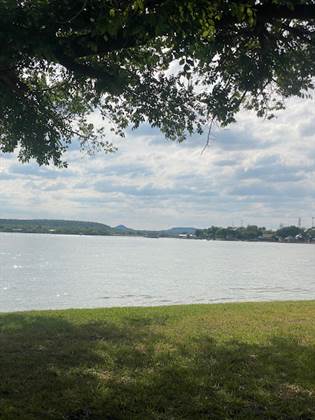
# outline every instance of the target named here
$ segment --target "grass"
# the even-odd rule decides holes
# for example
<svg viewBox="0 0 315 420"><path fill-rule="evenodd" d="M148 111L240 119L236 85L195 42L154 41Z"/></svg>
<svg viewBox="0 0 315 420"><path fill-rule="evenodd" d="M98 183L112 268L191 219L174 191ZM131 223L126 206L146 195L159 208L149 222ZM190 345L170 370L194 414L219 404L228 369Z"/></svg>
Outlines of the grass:
<svg viewBox="0 0 315 420"><path fill-rule="evenodd" d="M0 419L55 419L71 420L94 419L304 419L315 419L315 301L296 302L256 303L181 306L150 308L128 308L50 311L0 314Z"/></svg>

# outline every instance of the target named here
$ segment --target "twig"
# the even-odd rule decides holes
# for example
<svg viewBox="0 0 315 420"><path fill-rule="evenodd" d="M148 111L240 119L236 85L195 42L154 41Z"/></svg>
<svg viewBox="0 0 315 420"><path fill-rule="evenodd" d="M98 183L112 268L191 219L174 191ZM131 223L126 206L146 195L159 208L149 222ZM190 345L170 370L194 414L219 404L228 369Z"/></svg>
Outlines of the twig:
<svg viewBox="0 0 315 420"><path fill-rule="evenodd" d="M208 131L206 144L204 146L201 152L201 156L209 145L210 143L210 138L213 125L216 117L214 116L212 116L209 127Z"/></svg>
<svg viewBox="0 0 315 420"><path fill-rule="evenodd" d="M72 18L68 20L68 23L70 23L78 17L84 10L87 4L87 0L85 0L82 7Z"/></svg>

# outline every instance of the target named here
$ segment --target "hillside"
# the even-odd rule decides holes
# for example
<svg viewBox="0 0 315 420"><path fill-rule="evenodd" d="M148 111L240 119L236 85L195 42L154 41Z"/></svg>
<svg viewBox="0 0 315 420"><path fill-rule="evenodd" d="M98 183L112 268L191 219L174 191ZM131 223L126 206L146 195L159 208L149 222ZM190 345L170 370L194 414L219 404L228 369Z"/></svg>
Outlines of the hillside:
<svg viewBox="0 0 315 420"><path fill-rule="evenodd" d="M37 233L71 234L94 235L112 235L116 233L116 230L107 225L99 223L79 221L57 220L27 220L5 219L0 219L0 231L5 232Z"/></svg>
<svg viewBox="0 0 315 420"><path fill-rule="evenodd" d="M195 233L196 229L194 228L173 228L166 230L155 231L151 230L137 230L129 228L122 224L115 227L111 227L101 223L81 221L61 220L39 219L26 220L14 219L0 219L0 232L38 233L61 234L94 235L103 235L107 236L111 235L120 236L133 236L156 237L177 237L183 233Z"/></svg>

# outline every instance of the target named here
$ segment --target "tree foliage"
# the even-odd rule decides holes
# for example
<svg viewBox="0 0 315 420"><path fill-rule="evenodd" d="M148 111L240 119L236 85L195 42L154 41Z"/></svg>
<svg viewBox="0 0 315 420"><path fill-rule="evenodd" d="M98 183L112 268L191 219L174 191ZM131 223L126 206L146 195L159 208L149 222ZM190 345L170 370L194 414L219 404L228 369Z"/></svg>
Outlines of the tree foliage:
<svg viewBox="0 0 315 420"><path fill-rule="evenodd" d="M89 115L96 111L111 123L112 129L121 136L128 125L137 128L143 121L157 127L171 140L183 141L186 136L195 132L201 133L214 119L224 126L232 122L241 106L256 111L258 116L271 118L274 111L283 107L283 99L292 95L303 96L312 88L315 71L315 1L267 0L263 1L197 0L180 1L162 0L0 0L0 147L3 152L18 150L20 160L27 161L34 157L40 164L64 165L62 155L74 137L78 138L82 146L101 148L111 152L115 147L103 137L104 132L90 122Z"/></svg>
<svg viewBox="0 0 315 420"><path fill-rule="evenodd" d="M196 236L198 239L217 240L242 240L249 241L253 240L258 241L282 241L311 242L315 239L315 229L313 228L306 229L295 226L289 226L283 227L277 230L268 230L264 227L259 227L255 225L249 225L246 227L228 227L224 228L222 227L212 226L206 229L196 229Z"/></svg>

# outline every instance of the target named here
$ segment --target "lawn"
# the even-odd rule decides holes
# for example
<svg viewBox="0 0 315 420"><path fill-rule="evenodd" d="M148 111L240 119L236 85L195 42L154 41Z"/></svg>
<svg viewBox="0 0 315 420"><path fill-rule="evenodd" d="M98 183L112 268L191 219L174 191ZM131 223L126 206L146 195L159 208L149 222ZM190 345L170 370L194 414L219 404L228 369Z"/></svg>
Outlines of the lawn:
<svg viewBox="0 0 315 420"><path fill-rule="evenodd" d="M315 301L296 302L256 303L178 306L147 308L121 308L31 312L0 314L0 419L55 419L72 420L97 419L315 419Z"/></svg>

